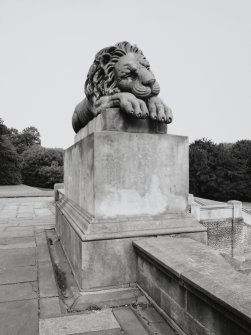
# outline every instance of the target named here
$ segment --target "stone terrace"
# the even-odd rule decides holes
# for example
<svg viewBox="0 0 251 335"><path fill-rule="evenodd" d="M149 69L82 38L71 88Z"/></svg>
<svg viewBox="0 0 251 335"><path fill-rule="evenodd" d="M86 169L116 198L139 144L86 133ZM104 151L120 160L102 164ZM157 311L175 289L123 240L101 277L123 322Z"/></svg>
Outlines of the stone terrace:
<svg viewBox="0 0 251 335"><path fill-rule="evenodd" d="M42 314L52 309L60 309L59 304L58 293L54 277L45 235L44 228L50 228L54 226L54 218L52 202L54 198L48 197L28 197L24 198L1 198L0 201L0 334L18 334L33 335L38 334L38 310Z"/></svg>
<svg viewBox="0 0 251 335"><path fill-rule="evenodd" d="M0 335L46 335L71 334L120 335L124 334L131 335L147 335L151 334L168 335L174 335L173 331L157 311L147 303L146 307L130 305L112 308L105 308L101 310L69 313L56 283L45 231L54 228L54 220L55 222L53 197L46 197L46 192L34 190L33 197L29 196L33 190L22 185L8 188L0 186L0 323Z"/></svg>

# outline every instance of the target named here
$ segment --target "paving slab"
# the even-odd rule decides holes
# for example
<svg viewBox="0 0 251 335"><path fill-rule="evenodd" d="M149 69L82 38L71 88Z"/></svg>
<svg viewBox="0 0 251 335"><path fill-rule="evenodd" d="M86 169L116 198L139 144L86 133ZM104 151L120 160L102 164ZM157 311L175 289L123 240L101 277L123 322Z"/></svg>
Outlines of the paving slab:
<svg viewBox="0 0 251 335"><path fill-rule="evenodd" d="M37 300L26 300L24 301L17 301L5 303L0 303L0 335L38 335L38 304Z"/></svg>
<svg viewBox="0 0 251 335"><path fill-rule="evenodd" d="M133 307L133 310L147 330L148 330L150 334L167 335L176 335L176 334L173 329L169 326L162 316L155 310L153 306L146 305L144 306L137 306Z"/></svg>
<svg viewBox="0 0 251 335"><path fill-rule="evenodd" d="M36 247L36 245L34 241L31 242L23 243L10 244L4 245L0 244L0 249L14 249L27 248L34 247L32 248Z"/></svg>
<svg viewBox="0 0 251 335"><path fill-rule="evenodd" d="M110 329L108 330L94 331L82 333L78 333L72 334L70 335L120 335L124 334L121 330L117 329Z"/></svg>
<svg viewBox="0 0 251 335"><path fill-rule="evenodd" d="M8 221L7 223L7 221L3 222L4 221L0 222L0 229L12 226L18 226L19 224L19 222L12 222Z"/></svg>
<svg viewBox="0 0 251 335"><path fill-rule="evenodd" d="M0 266L22 266L35 265L36 263L36 252L35 248L26 248L22 249L17 249L1 250L0 255Z"/></svg>
<svg viewBox="0 0 251 335"><path fill-rule="evenodd" d="M52 297L57 297L58 295L58 291L55 279L53 268L51 262L42 262L38 264L38 276L39 288L40 296L41 298Z"/></svg>
<svg viewBox="0 0 251 335"><path fill-rule="evenodd" d="M49 252L48 245L46 244L44 245L38 245L37 248L37 258L39 265L42 262L50 262L51 260L50 254Z"/></svg>
<svg viewBox="0 0 251 335"><path fill-rule="evenodd" d="M32 213L28 212L21 212L17 214L17 218L32 218L36 216Z"/></svg>
<svg viewBox="0 0 251 335"><path fill-rule="evenodd" d="M54 194L54 190L50 189L42 188L38 188L21 184L19 185L1 185L0 188L0 198L5 198L26 197L42 197L47 196L45 197L51 196Z"/></svg>
<svg viewBox="0 0 251 335"><path fill-rule="evenodd" d="M29 299L33 299L38 297L38 292L37 283L35 282L31 282L27 283L23 283L11 284L1 285L0 288L0 302L8 302L12 301Z"/></svg>
<svg viewBox="0 0 251 335"><path fill-rule="evenodd" d="M32 242L34 241L34 237L33 236L23 237L10 237L2 238L0 233L0 245L18 244L20 244Z"/></svg>
<svg viewBox="0 0 251 335"><path fill-rule="evenodd" d="M33 227L23 227L9 226L11 227L7 227L5 230L5 232L14 232L14 233L18 232L27 233L31 233L29 232L33 233L34 231Z"/></svg>
<svg viewBox="0 0 251 335"><path fill-rule="evenodd" d="M140 322L137 317L130 308L116 308L112 310L118 322L126 335L149 335L145 328Z"/></svg>
<svg viewBox="0 0 251 335"><path fill-rule="evenodd" d="M32 229L33 230L29 230L19 229L21 230L15 229L17 230L8 231L10 230L2 232L1 231L0 238L6 238L19 237L23 237L34 236L34 230Z"/></svg>
<svg viewBox="0 0 251 335"><path fill-rule="evenodd" d="M0 284L8 284L17 283L28 282L32 282L37 280L37 267L35 266L20 266L18 267L1 267L0 270Z"/></svg>
<svg viewBox="0 0 251 335"><path fill-rule="evenodd" d="M39 319L39 335L53 335L84 334L96 331L108 331L115 329L120 330L120 327L113 314L111 310L104 310L100 311L97 311L84 314L68 316L46 319Z"/></svg>
<svg viewBox="0 0 251 335"><path fill-rule="evenodd" d="M39 209L34 209L35 215L38 216L43 216L52 215L51 211L47 208L43 208Z"/></svg>
<svg viewBox="0 0 251 335"><path fill-rule="evenodd" d="M43 319L53 317L61 316L61 311L59 298L57 297L53 297L49 298L41 298L40 301L40 318Z"/></svg>

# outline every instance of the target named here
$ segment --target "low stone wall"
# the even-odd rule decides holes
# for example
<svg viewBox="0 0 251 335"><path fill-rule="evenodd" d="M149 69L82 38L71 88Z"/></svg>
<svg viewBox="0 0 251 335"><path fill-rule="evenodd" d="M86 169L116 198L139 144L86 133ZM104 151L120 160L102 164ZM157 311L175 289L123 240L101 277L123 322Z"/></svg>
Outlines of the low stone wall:
<svg viewBox="0 0 251 335"><path fill-rule="evenodd" d="M137 256L137 281L139 285L152 299L155 305L160 308L171 325L176 329L179 334L198 335L210 334L219 335L242 335L251 334L251 280L234 270L217 252L202 244L189 239L179 238L161 237L141 240L134 243Z"/></svg>
<svg viewBox="0 0 251 335"><path fill-rule="evenodd" d="M244 255L247 250L251 235L251 227L245 224L242 219L237 219L233 221L230 217L229 219L207 220L202 220L201 223L203 226L207 228L208 236L208 245L214 249L222 253L232 257L240 257Z"/></svg>

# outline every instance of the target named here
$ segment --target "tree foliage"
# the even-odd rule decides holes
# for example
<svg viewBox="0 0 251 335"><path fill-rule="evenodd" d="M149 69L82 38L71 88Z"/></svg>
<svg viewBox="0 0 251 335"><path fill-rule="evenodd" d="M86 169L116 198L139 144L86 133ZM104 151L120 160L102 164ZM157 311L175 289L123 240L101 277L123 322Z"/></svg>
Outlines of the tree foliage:
<svg viewBox="0 0 251 335"><path fill-rule="evenodd" d="M14 128L8 128L0 118L0 184L10 185L13 184L19 184L23 181L27 185L42 187L52 187L55 183L63 181L63 149L52 149L41 147L40 132L33 126L25 128L20 132Z"/></svg>
<svg viewBox="0 0 251 335"><path fill-rule="evenodd" d="M24 129L20 132L18 132L18 130L14 128L9 128L7 132L8 137L11 142L14 146L19 154L20 154L29 148L34 145L41 145L40 134L36 127L31 126Z"/></svg>
<svg viewBox="0 0 251 335"><path fill-rule="evenodd" d="M2 119L0 119L0 185L13 185L20 184L22 180L21 173L21 166L22 162L21 158L16 151L14 147L8 138L7 133L8 133L8 129L4 124Z"/></svg>
<svg viewBox="0 0 251 335"><path fill-rule="evenodd" d="M246 201L251 201L251 140L245 140L239 141L233 144L223 144L225 143L216 144L206 138L201 140L197 140L190 145L190 150L189 161L190 167L189 171L190 181L190 193L192 193L196 196L212 199L224 201L232 199Z"/></svg>
<svg viewBox="0 0 251 335"><path fill-rule="evenodd" d="M23 179L25 184L34 186L43 187L52 187L56 183L61 183L63 180L63 150L59 149L45 148L38 145L34 145L29 148L22 153L22 157L24 162L22 172Z"/></svg>

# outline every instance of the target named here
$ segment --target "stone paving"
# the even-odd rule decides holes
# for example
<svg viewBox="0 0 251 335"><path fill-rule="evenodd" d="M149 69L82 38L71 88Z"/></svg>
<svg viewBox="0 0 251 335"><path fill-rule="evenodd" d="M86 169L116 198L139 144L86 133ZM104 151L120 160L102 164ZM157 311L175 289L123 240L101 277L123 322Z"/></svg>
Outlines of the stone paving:
<svg viewBox="0 0 251 335"><path fill-rule="evenodd" d="M50 229L54 235L55 211L52 197L25 197L25 191L22 187L22 197L3 198L4 194L10 195L8 188L0 186L0 244L0 335L56 335L61 334L92 335L147 335L151 334L168 335L174 335L174 333L161 316L149 304L145 309L140 306L123 306L116 308L106 308L99 310L69 313L62 297L62 293L58 288L55 278L52 262L46 235Z"/></svg>
<svg viewBox="0 0 251 335"><path fill-rule="evenodd" d="M22 185L1 185L0 188L0 198L4 198L23 197L32 197L43 196L41 197L47 196L45 197L53 196L54 191L51 189L33 187L21 184Z"/></svg>
<svg viewBox="0 0 251 335"><path fill-rule="evenodd" d="M49 312L60 313L60 309L57 286L54 277L44 229L54 228L53 197L27 197L25 198L1 198L0 201L0 334L9 335L19 334L32 335L38 334L39 324L39 316L44 315Z"/></svg>

